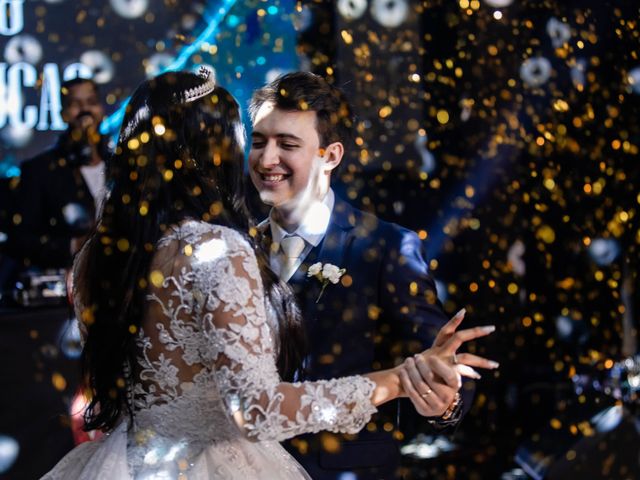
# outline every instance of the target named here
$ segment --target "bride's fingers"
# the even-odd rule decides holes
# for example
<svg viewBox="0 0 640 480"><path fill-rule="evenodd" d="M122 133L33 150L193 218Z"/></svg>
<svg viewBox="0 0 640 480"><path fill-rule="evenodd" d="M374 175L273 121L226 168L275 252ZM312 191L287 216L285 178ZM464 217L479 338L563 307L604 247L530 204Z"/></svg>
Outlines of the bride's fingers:
<svg viewBox="0 0 640 480"><path fill-rule="evenodd" d="M466 310L463 308L452 317L439 331L434 342L434 346L437 346L443 343L454 333L461 323L465 316Z"/></svg>
<svg viewBox="0 0 640 480"><path fill-rule="evenodd" d="M415 359L410 357L405 360L405 369L414 388L419 394L423 394L432 390L423 375L418 369Z"/></svg>
<svg viewBox="0 0 640 480"><path fill-rule="evenodd" d="M459 373L455 370L451 364L444 361L436 356L431 356L426 360L434 374L439 376L447 385L457 391L461 386L462 382Z"/></svg>
<svg viewBox="0 0 640 480"><path fill-rule="evenodd" d="M426 400L429 394L425 393L422 395L415 389L406 370L401 368L399 372L399 377L405 393L415 406L419 413L426 415L430 414L430 407Z"/></svg>
<svg viewBox="0 0 640 480"><path fill-rule="evenodd" d="M474 339L486 336L495 331L495 325L490 325L488 326L482 326L458 331L453 334L442 346L443 351L445 354L452 355L458 350L463 343Z"/></svg>
<svg viewBox="0 0 640 480"><path fill-rule="evenodd" d="M472 368L470 366L458 363L454 365L454 368L461 376L476 379L480 379L481 375L476 371Z"/></svg>
<svg viewBox="0 0 640 480"><path fill-rule="evenodd" d="M443 412L453 399L456 389L452 389L441 381L436 379L433 371L430 365L431 362L418 355L413 360L413 362L405 361L405 367L409 375L415 389L429 407L436 412Z"/></svg>
<svg viewBox="0 0 640 480"><path fill-rule="evenodd" d="M499 363L473 354L467 353L459 353L461 354L456 354L455 358L457 364L462 364L473 367L488 369L495 369L499 367Z"/></svg>

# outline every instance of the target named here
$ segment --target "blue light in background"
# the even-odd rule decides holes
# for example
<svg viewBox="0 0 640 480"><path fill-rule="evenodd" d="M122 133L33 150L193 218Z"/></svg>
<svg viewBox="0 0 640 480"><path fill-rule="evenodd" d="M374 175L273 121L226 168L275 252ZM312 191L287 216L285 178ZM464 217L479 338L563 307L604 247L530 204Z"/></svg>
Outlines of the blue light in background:
<svg viewBox="0 0 640 480"><path fill-rule="evenodd" d="M194 54L199 51L204 42L209 42L212 46L217 44L211 40L219 30L219 26L234 5L236 4L237 0L224 0L223 3L211 17L209 23L205 29L192 44L186 46L169 66L160 72L161 73L183 69L189 58ZM100 131L103 135L112 134L116 132L120 125L124 116L126 106L130 97L126 98L117 110L103 121L100 127ZM205 14L205 18L208 18L209 10Z"/></svg>
<svg viewBox="0 0 640 480"><path fill-rule="evenodd" d="M236 15L229 15L226 21L226 23L230 28L234 28L238 26L240 24L241 18Z"/></svg>

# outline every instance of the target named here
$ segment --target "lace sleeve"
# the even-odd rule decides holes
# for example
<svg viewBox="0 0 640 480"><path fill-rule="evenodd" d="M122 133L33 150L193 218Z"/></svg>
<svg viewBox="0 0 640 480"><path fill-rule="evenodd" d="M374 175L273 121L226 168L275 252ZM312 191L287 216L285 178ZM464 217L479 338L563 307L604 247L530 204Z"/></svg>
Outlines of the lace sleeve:
<svg viewBox="0 0 640 480"><path fill-rule="evenodd" d="M220 239L213 238L199 245L193 253L192 266L194 274L194 297L201 316L203 333L207 336L212 365L217 385L236 423L251 437L263 440L268 439L283 440L301 434L324 430L354 433L360 430L376 410L370 399L376 384L363 376L355 376L316 382L286 383L281 381L275 364L273 331L266 317L262 283L255 255L249 244L236 232L225 228Z"/></svg>

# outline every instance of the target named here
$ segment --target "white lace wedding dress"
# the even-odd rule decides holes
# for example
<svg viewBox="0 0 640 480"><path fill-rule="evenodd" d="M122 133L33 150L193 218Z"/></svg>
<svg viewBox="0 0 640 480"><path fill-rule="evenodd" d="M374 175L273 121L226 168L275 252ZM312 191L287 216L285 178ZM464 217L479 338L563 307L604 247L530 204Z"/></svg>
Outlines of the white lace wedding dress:
<svg viewBox="0 0 640 480"><path fill-rule="evenodd" d="M104 439L79 445L60 461L45 479L207 479L297 479L310 477L277 442L304 433L325 430L355 433L361 429L376 410L370 400L375 384L363 376L354 376L326 381L287 383L281 381L276 368L276 322L268 313L256 258L250 244L235 230L198 221L187 221L160 240L152 265L145 314L137 336L138 360L130 396L134 411L133 425L126 417Z"/></svg>

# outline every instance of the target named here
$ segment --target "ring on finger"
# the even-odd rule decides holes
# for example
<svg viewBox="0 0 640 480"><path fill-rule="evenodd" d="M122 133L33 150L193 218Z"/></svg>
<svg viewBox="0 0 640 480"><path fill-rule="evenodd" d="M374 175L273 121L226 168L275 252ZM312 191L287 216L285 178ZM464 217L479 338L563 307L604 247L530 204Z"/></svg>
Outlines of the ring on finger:
<svg viewBox="0 0 640 480"><path fill-rule="evenodd" d="M424 398L428 397L432 392L431 388L430 390L429 388L426 392L420 394L421 397Z"/></svg>

